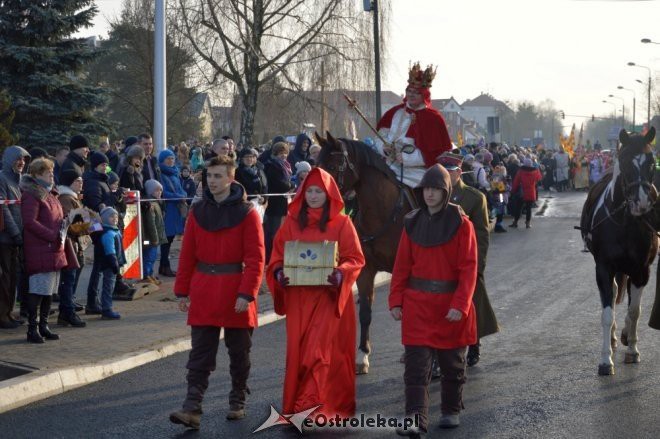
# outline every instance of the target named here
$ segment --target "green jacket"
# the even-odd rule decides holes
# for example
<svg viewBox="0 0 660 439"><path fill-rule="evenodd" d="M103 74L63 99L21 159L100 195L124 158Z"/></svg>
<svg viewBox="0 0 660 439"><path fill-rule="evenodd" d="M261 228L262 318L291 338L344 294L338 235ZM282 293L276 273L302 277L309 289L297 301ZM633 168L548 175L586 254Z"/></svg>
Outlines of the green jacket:
<svg viewBox="0 0 660 439"><path fill-rule="evenodd" d="M144 210L142 214L143 240L145 246L158 246L168 242L165 231L164 219L160 205L158 202L150 202L149 208Z"/></svg>
<svg viewBox="0 0 660 439"><path fill-rule="evenodd" d="M460 206L473 224L477 240L478 258L477 281L473 298L477 319L477 327L478 337L481 338L499 331L499 326L487 294L484 274L490 238L489 233L489 223L486 198L483 193L472 187L465 185L461 179L458 184L452 187L451 201Z"/></svg>

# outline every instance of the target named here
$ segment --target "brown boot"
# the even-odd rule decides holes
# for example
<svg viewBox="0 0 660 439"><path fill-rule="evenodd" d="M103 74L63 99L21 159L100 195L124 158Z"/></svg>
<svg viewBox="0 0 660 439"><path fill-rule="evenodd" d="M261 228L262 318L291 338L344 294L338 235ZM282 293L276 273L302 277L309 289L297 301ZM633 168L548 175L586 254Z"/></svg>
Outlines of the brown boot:
<svg viewBox="0 0 660 439"><path fill-rule="evenodd" d="M189 411L181 409L170 414L169 418L172 423L184 425L184 426L192 429L199 430L200 426L201 416L201 411Z"/></svg>
<svg viewBox="0 0 660 439"><path fill-rule="evenodd" d="M237 405L231 405L229 410L226 415L226 419L229 420L238 420L244 418L246 414L244 408Z"/></svg>

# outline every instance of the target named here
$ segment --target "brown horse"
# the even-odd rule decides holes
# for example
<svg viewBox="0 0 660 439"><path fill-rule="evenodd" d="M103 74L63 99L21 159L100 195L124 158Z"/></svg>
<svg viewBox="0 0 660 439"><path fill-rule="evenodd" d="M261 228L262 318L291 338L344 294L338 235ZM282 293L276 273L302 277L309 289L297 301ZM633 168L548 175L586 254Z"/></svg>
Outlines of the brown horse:
<svg viewBox="0 0 660 439"><path fill-rule="evenodd" d="M412 208L412 196L397 179L394 173L378 153L362 142L344 139L336 139L327 131L327 140L316 133L316 137L322 148L317 163L334 177L343 196L352 190L356 193L359 210L354 222L360 238L366 264L357 280L359 299L360 341L356 361L357 374L368 374L371 348L369 333L374 295L374 279L378 271L392 272L403 225L403 218Z"/></svg>

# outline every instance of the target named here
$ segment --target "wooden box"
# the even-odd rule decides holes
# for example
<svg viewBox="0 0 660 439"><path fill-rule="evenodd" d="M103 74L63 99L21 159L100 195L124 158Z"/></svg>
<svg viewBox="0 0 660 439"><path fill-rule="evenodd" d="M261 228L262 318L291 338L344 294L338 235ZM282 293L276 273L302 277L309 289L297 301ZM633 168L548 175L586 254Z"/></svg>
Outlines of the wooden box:
<svg viewBox="0 0 660 439"><path fill-rule="evenodd" d="M327 278L337 266L337 241L310 242L298 241L285 241L284 252L284 274L289 278L291 286L323 286L328 285Z"/></svg>

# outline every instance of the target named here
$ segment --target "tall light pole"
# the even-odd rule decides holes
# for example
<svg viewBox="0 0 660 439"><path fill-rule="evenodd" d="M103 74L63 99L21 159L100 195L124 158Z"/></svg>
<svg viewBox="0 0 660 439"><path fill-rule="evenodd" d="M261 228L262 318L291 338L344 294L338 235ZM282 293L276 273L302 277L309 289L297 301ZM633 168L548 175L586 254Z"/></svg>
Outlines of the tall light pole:
<svg viewBox="0 0 660 439"><path fill-rule="evenodd" d="M647 115L647 128L650 128L650 124L651 120L650 116L651 100L651 70L649 67L645 66L639 65L633 62L628 62L626 65L640 68L644 68L648 70L648 92Z"/></svg>
<svg viewBox="0 0 660 439"><path fill-rule="evenodd" d="M635 89L632 89L626 88L620 85L616 88L620 90L625 90L633 93L633 109L632 114L633 112L632 119L632 130L634 133L635 127L636 107L636 94L634 90Z"/></svg>
<svg viewBox="0 0 660 439"><path fill-rule="evenodd" d="M159 152L166 149L167 141L166 110L166 78L165 74L166 68L166 0L155 0L154 56L154 134L153 132L154 148Z"/></svg>
<svg viewBox="0 0 660 439"><path fill-rule="evenodd" d="M379 23L378 0L363 0L364 4L364 11L373 11L374 53L374 59L376 99L376 121L380 121L382 112L381 109L381 85L380 62L380 53L379 30Z"/></svg>
<svg viewBox="0 0 660 439"><path fill-rule="evenodd" d="M607 96L611 98L620 99L622 102L622 123L621 128L625 128L625 99L621 97L611 94Z"/></svg>
<svg viewBox="0 0 660 439"><path fill-rule="evenodd" d="M606 103L612 105L613 105L613 118L616 119L616 103L611 102L606 100L602 100L602 103Z"/></svg>
<svg viewBox="0 0 660 439"><path fill-rule="evenodd" d="M647 38L643 38L642 40L641 38L641 42L647 44L653 44L660 45L660 43L656 42L653 41Z"/></svg>

